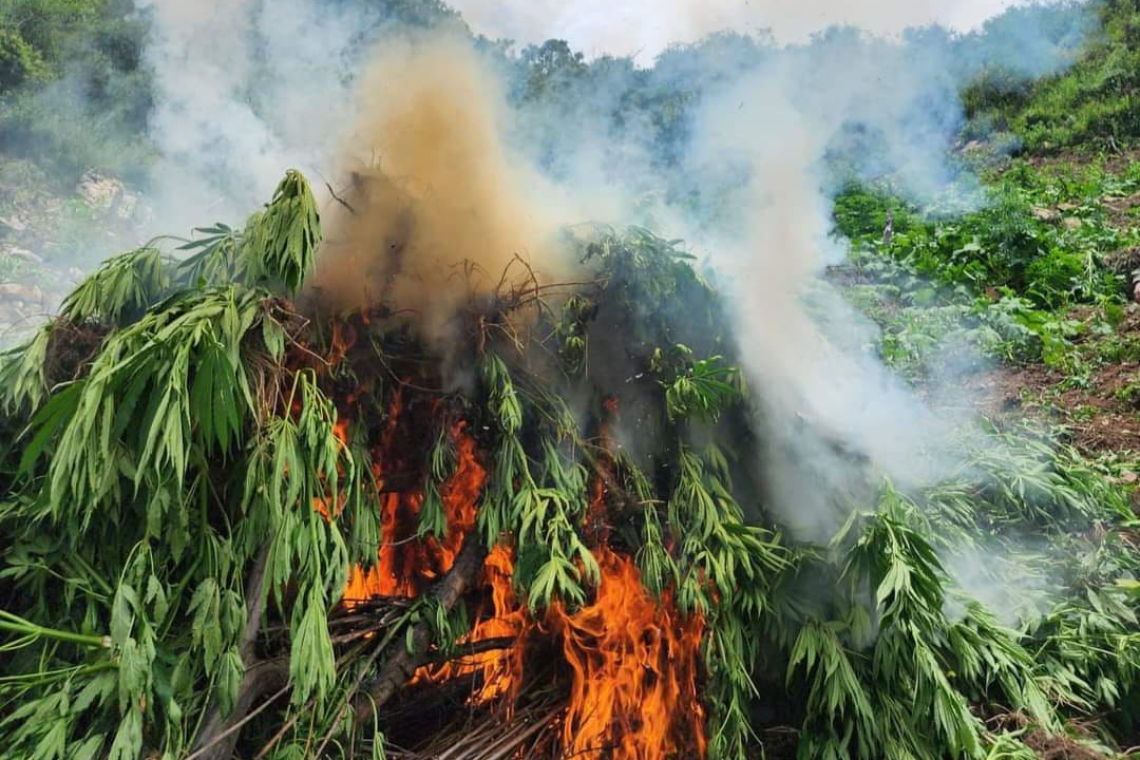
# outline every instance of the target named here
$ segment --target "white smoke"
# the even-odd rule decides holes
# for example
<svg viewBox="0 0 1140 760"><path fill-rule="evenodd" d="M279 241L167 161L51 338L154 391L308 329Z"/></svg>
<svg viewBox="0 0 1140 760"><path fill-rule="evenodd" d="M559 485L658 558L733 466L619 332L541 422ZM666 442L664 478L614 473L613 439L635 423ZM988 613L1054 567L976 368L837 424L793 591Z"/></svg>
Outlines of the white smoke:
<svg viewBox="0 0 1140 760"><path fill-rule="evenodd" d="M760 437L769 444L762 466L773 510L804 538L826 539L846 516L847 503L861 498L883 472L904 486L928 483L942 473L939 449L950 423L938 419L865 349L874 330L817 278L824 266L842 258L845 251L830 238L830 192L825 157L854 124L870 142L852 153L863 176L890 174L900 189L918 198L933 196L956 176L946 151L962 116L956 93L963 67L944 32L886 40L849 28L831 29L804 44L778 46L769 38L724 38L724 46L673 48L652 71L617 62L571 97L525 106L503 139L526 155L550 155L550 167L565 190L564 223L583 222L582 213L617 215L600 221L629 222L628 210L649 208L666 231L680 233L709 256L735 308L735 332L746 370L761 393ZM147 57L156 75L157 103L150 130L167 163L156 179L186 213L188 223L247 213L265 200L286 168L299 167L320 187L326 179L336 184L336 160L357 118L355 82L382 19L373 5L312 0L136 0L154 19L154 38ZM476 30L526 41L559 36L592 53L639 52L641 62L678 40L691 40L718 29L773 29L778 39L797 40L836 23L852 23L881 34L935 21L971 27L1006 5L1002 0L978 0L972 4L898 0L857 5L821 0L794 3L666 2L485 3L472 0L456 3ZM677 168L657 165L654 126L647 120L611 118L632 82L652 76L664 92L692 91ZM1018 28L1019 65L1036 72L1057 65L1055 48ZM661 192L647 202L642 196L647 188L694 189L698 206L670 203Z"/></svg>
<svg viewBox="0 0 1140 760"><path fill-rule="evenodd" d="M136 0L137 7L152 19L152 35L146 59L154 73L155 102L150 121L150 136L162 153L152 181L161 223L185 227L212 217L235 221L267 199L287 168L299 168L313 178L315 187L321 187L320 177L332 176L339 135L354 113L349 87L365 44L358 31L374 25L370 14L353 4L316 3L309 0Z"/></svg>
<svg viewBox="0 0 1140 760"><path fill-rule="evenodd" d="M743 220L728 234L708 241L713 263L735 307L735 330L746 374L759 391L761 438L767 445L761 465L769 490L769 507L803 539L826 540L841 525L853 503L870 496L874 479L885 472L902 485L920 485L934 480L942 469L933 454L949 429L864 347L873 341L873 328L818 278L825 266L842 260L845 250L831 238L830 200L822 160L844 120L853 118L889 134L900 131L899 118L925 90L893 65L889 55L863 60L850 56L830 57L825 49L815 57L784 56L752 72L706 101L696 122L689 159L693 172L718 186L720 176L749 178L724 200L742 209ZM899 143L900 152L885 159L924 179L942 175L944 140L917 153L908 142Z"/></svg>
<svg viewBox="0 0 1140 760"><path fill-rule="evenodd" d="M536 44L550 38L565 39L588 55L633 55L641 62L648 63L671 44L691 43L712 33L728 29L749 34L769 29L779 42L801 42L832 25L851 25L879 35L894 35L908 28L937 24L959 31L971 30L1015 3L1011 0L880 0L858 3L835 0L802 0L793 3L774 0L519 0L489 4L483 0L455 0L454 4L475 31L493 38L511 39L521 44Z"/></svg>

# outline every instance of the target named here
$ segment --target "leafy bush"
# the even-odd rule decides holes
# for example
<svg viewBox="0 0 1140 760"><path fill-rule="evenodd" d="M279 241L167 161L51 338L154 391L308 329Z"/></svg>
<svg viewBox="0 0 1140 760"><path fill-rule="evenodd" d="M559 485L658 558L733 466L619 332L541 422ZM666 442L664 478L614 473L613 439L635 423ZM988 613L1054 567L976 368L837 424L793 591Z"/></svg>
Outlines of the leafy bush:
<svg viewBox="0 0 1140 760"><path fill-rule="evenodd" d="M0 29L0 95L25 84L46 77L47 68L40 53L15 31Z"/></svg>
<svg viewBox="0 0 1140 760"><path fill-rule="evenodd" d="M1053 249L1032 261L1025 269L1025 279L1028 291L1047 306L1054 307L1062 305L1076 289L1085 269L1084 262L1080 256L1072 252L1059 249Z"/></svg>
<svg viewBox="0 0 1140 760"><path fill-rule="evenodd" d="M1038 152L1078 146L1097 148L1128 145L1140 138L1140 111L1135 102L1135 93L1140 84L1140 7L1132 0L1105 0L1101 11L1102 30L1085 55L1069 72L1043 81L1035 86L1033 95L1025 108L1012 114L1011 122L1027 148Z"/></svg>
<svg viewBox="0 0 1140 760"><path fill-rule="evenodd" d="M142 134L152 102L150 72L141 64L147 26L129 0L100 0L91 3L74 0L13 0L0 8L0 94L5 101L0 113L0 129L5 135L5 152L11 156L34 158L61 187L70 187L88 169L110 171L135 180L145 171L149 152Z"/></svg>
<svg viewBox="0 0 1140 760"><path fill-rule="evenodd" d="M985 114L1003 114L1023 108L1028 102L1032 89L1032 80L1004 68L997 67L985 69L962 89L961 98L966 117L971 120L976 119Z"/></svg>

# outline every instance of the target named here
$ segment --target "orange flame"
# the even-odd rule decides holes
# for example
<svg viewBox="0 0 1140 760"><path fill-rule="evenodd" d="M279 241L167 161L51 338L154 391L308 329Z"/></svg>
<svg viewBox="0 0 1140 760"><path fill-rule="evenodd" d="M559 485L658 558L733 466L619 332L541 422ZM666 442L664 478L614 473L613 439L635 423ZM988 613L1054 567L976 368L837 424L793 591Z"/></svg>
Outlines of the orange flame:
<svg viewBox="0 0 1140 760"><path fill-rule="evenodd" d="M387 463L396 471L401 463L397 445L402 413L402 390L396 390L378 452L374 452L373 471L380 493L381 544L377 564L368 570L358 567L352 568L344 597L349 602L377 596L416 597L427 583L450 570L466 536L474 529L478 499L487 481L487 473L478 460L474 439L466 431L466 422L460 421L451 426L450 433L455 445L457 460L456 471L440 488L440 496L447 523L447 531L442 541L418 538L418 517L423 505L423 494L417 490L386 491L388 475Z"/></svg>
<svg viewBox="0 0 1140 760"><path fill-rule="evenodd" d="M594 603L571 613L557 603L549 609L541 626L529 616L512 589L513 552L501 545L488 556L484 568L484 581L492 590L494 617L480 620L460 646L501 638L514 640L509 648L475 653L434 668L421 668L412 682L442 682L466 676L477 675L471 704L506 704L508 715L523 682L527 638L541 628L554 632L561 640L562 652L572 676L570 703L562 720L562 756L592 760L656 760L681 757L704 757L707 749L703 709L698 693L704 619L701 615L682 616L669 597L656 601L641 583L639 572L633 560L605 548L595 552L602 574Z"/></svg>
<svg viewBox="0 0 1140 760"><path fill-rule="evenodd" d="M615 470L613 453L617 445L611 434L611 430L619 415L619 401L617 396L610 396L603 403L603 413L600 421L597 438L598 453L593 465L594 475L589 485L589 499L583 526L587 537L592 541L592 545L606 545L609 540L608 512L606 499L609 492L609 486L613 483Z"/></svg>
<svg viewBox="0 0 1140 760"><path fill-rule="evenodd" d="M331 353L326 361L331 365L339 364L344 358L349 350L355 345L357 338L356 332L352 326L339 320L332 320Z"/></svg>
<svg viewBox="0 0 1140 760"><path fill-rule="evenodd" d="M412 680L440 683L466 676L479 675L470 701L475 704L490 704L504 699L509 712L522 684L526 633L533 627L524 607L519 603L512 586L514 563L513 550L500 544L486 558L483 569L483 583L491 588L493 615L478 621L469 635L459 642L460 646L498 639L511 639L514 643L509 647L471 654L448 662L436 668L422 668Z"/></svg>
<svg viewBox="0 0 1140 760"><path fill-rule="evenodd" d="M557 637L570 677L570 700L560 723L563 757L578 760L661 760L684 757L704 758L707 750L703 709L698 693L701 671L701 644L706 622L701 615L682 616L669 594L658 600L643 586L635 561L608 548L607 490L615 471L608 425L617 414L616 400L607 403L595 476L590 486L585 528L595 543L601 578L592 603L572 612L556 602L537 621L513 590L514 553L508 544L497 545L484 560L481 583L490 591L490 607L481 611L471 632L457 645L474 650L449 662L417 670L412 683L442 683L465 677L474 679L470 704L503 706L509 715L524 683L528 639L542 631ZM382 542L375 567L352 569L344 597L348 603L376 596L414 597L451 568L466 539L476 540L477 503L489 477L478 456L476 443L461 420L448 429L458 458L455 471L439 491L448 529L442 539L416 537L424 496L417 488L399 489L399 474L409 470L406 447L401 447L415 418L404 415L402 390L396 390L378 443L373 449L373 469L380 495ZM347 446L348 422L338 421L335 434ZM503 639L504 647L478 651L476 644ZM328 504L315 505L327 514Z"/></svg>
<svg viewBox="0 0 1140 760"><path fill-rule="evenodd" d="M314 497L312 501L313 506L326 520L330 518L330 512L334 518L340 515L347 502L347 494L339 493L335 509L330 509L332 500L328 497ZM349 440L349 421L342 417L334 424L333 433L340 443L342 449L347 448ZM343 470L338 474L343 475Z"/></svg>
<svg viewBox="0 0 1140 760"><path fill-rule="evenodd" d="M488 479L488 473L477 461L475 440L466 432L467 423L461 420L454 424L449 432L455 444L457 466L455 472L440 489L440 495L448 527L446 535L441 545L432 538L430 542L436 555L440 573L445 573L450 569L463 545L465 538L475 528L478 500Z"/></svg>
<svg viewBox="0 0 1140 760"><path fill-rule="evenodd" d="M641 584L639 571L633 561L606 548L595 552L602 575L595 602L570 615L557 605L550 610L551 625L562 637L564 655L574 674L570 701L563 727L563 756L594 760L664 760L671 757L705 756L706 746L703 709L698 694L700 647L705 622L701 616L682 617L668 599L657 602Z"/></svg>

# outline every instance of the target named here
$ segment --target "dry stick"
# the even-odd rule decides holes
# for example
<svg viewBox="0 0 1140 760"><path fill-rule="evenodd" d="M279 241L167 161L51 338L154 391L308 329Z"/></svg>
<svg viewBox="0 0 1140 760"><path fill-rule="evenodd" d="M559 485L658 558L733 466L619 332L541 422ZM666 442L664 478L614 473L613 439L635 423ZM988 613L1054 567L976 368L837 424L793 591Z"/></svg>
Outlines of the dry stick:
<svg viewBox="0 0 1140 760"><path fill-rule="evenodd" d="M460 742L443 750L429 753L436 760L459 760L464 757L477 757L483 760L497 760L513 754L520 746L542 730L548 728L553 720L565 709L560 705L549 710L543 711L536 709L518 716L515 721L516 726L501 727L497 725L477 728L474 737L467 735Z"/></svg>
<svg viewBox="0 0 1140 760"><path fill-rule="evenodd" d="M333 737L339 724L349 707L353 699L358 692L366 674L382 651L386 648L386 644L389 638L375 647L365 662L355 682L349 690L343 703L339 709L329 729L315 753L314 757L320 757L326 747Z"/></svg>
<svg viewBox="0 0 1140 760"><path fill-rule="evenodd" d="M430 642L430 628L425 621L414 628L412 654L405 649L388 662L380 676L367 684L368 699L356 699L356 719L358 724L363 722L409 680L421 664L427 661L426 653ZM476 537L469 535L453 566L435 592L436 597L445 610L450 611L475 581L485 553ZM330 742L341 719L362 685L363 677L384 647L379 645L369 657L357 681L333 721L333 725L323 738L314 756L319 758ZM496 639L488 642L495 645L486 650L509 647L514 639Z"/></svg>
<svg viewBox="0 0 1140 760"><path fill-rule="evenodd" d="M298 711L287 721L282 726L270 739L268 743L254 756L254 760L260 760L268 755L285 734L295 726L303 714L312 708L313 704L311 699L304 707L304 709Z"/></svg>
<svg viewBox="0 0 1140 760"><path fill-rule="evenodd" d="M523 732L513 737L509 737L500 742L500 746L492 747L493 753L486 760L498 760L512 754L525 742L541 731L549 727L551 723L561 712L561 708L555 708L546 716L538 720Z"/></svg>
<svg viewBox="0 0 1140 760"><path fill-rule="evenodd" d="M317 697L313 696L277 731L255 756L253 760L260 760L269 754L285 734L294 727L301 717L315 709ZM362 651L365 645L361 644L349 650L336 661L335 667L339 668ZM376 653L369 657L369 663L373 660Z"/></svg>
<svg viewBox="0 0 1140 760"><path fill-rule="evenodd" d="M465 658L488 652L510 649L518 643L518 639L514 637L498 637L471 642L458 646L452 653L446 654L442 653L434 657L426 658L423 664L428 665L437 665L452 662L461 661Z"/></svg>
<svg viewBox="0 0 1140 760"><path fill-rule="evenodd" d="M243 720L257 698L287 679L287 667L281 660L269 661L257 661L254 649L261 625L265 599L262 590L271 542L267 541L259 553L246 584L247 620L239 650L245 669L234 705L228 720L223 719L220 703L214 699L194 747L196 755L203 760L225 760L232 755L240 734L238 730L231 730L244 724Z"/></svg>
<svg viewBox="0 0 1140 760"><path fill-rule="evenodd" d="M236 723L228 728L216 737L208 744L185 758L185 760L200 760L206 751L232 733L238 731L247 723L270 706L274 702L290 690L291 685L287 684L280 689L263 702L260 706L250 711L240 722Z"/></svg>
<svg viewBox="0 0 1140 760"><path fill-rule="evenodd" d="M426 658L431 641L431 623L424 620L413 629L410 647L403 648L386 663L382 672L365 686L365 698L358 698L355 709L357 722L363 722L382 706L402 687L406 684ZM451 611L475 581L484 558L485 551L477 536L469 534L453 566L435 591L434 596L444 611Z"/></svg>
<svg viewBox="0 0 1140 760"><path fill-rule="evenodd" d="M333 199L346 208L351 214L356 215L357 214L356 210L346 201L338 196L329 182L325 182L326 187Z"/></svg>

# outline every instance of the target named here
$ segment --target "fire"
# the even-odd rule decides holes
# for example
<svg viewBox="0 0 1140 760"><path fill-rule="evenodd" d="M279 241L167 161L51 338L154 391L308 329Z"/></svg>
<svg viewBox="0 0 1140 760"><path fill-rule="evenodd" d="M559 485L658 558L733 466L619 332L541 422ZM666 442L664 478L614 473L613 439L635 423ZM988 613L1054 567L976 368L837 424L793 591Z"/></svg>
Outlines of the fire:
<svg viewBox="0 0 1140 760"><path fill-rule="evenodd" d="M615 400L606 403L594 476L590 484L584 525L602 574L592 602L572 612L556 602L537 617L513 588L515 557L509 538L489 552L482 569L481 584L488 593L471 632L459 642L460 656L446 663L419 668L412 683L443 683L469 677L474 685L468 703L512 710L525 682L529 645L541 634L552 637L564 663L562 671L569 682L568 706L550 730L561 737L561 757L579 760L656 760L706 756L704 713L698 693L704 618L680 614L668 593L658 600L643 586L635 561L609 547L606 500L616 470L608 429L618 410ZM347 604L377 596L416 597L450 570L466 540L475 540L477 505L489 478L466 421L452 421L447 431L456 454L456 470L438 490L448 526L442 539L416 535L424 499L421 485L407 483L408 474L422 472L422 452L407 444L423 420L404 406L403 385L393 393L388 414L372 448L373 470L380 498L381 545L375 566L352 568L344 596ZM346 447L350 438L347 415L336 424L335 435ZM329 505L317 499L316 507L328 516Z"/></svg>
<svg viewBox="0 0 1140 760"><path fill-rule="evenodd" d="M334 435L343 446L347 447L349 443L349 421L345 418L340 418L335 424L333 430Z"/></svg>
<svg viewBox="0 0 1140 760"><path fill-rule="evenodd" d="M440 488L440 495L447 522L447 532L442 541L417 538L418 520L424 497L418 487L405 490L388 490L389 481L410 468L399 450L399 434L403 427L402 388L395 392L380 444L373 452L373 473L380 493L381 517L381 545L376 565L367 570L354 566L343 598L348 601L361 600L376 596L417 597L425 585L450 570L467 535L474 529L477 503L488 478L485 468L479 463L474 440L466 430L466 422L458 421L451 426L449 433L456 449L457 465L455 472Z"/></svg>
<svg viewBox="0 0 1140 760"><path fill-rule="evenodd" d="M599 453L594 462L594 475L589 486L589 500L584 522L585 534L597 545L606 545L609 539L609 526L607 522L607 503L608 485L612 483L615 469L613 452L616 446L610 432L619 415L619 399L615 396L611 396L603 402L603 413L599 426L597 441Z"/></svg>
<svg viewBox="0 0 1140 760"><path fill-rule="evenodd" d="M450 431L451 438L455 443L457 466L454 474L440 489L440 495L447 521L448 531L441 545L433 539L428 542L436 555L440 572L447 572L453 564L467 536L475 527L478 500L488 479L487 471L477 461L475 440L466 432L467 422L459 421L453 425Z"/></svg>
<svg viewBox="0 0 1140 760"><path fill-rule="evenodd" d="M326 360L329 365L339 364L344 358L349 350L355 345L357 338L356 333L352 326L339 320L332 320L331 354Z"/></svg>
<svg viewBox="0 0 1140 760"><path fill-rule="evenodd" d="M482 580L491 589L494 615L478 621L469 636L459 643L460 648L501 639L513 642L509 647L468 654L435 668L422 668L413 679L415 683L440 682L476 675L471 704L505 704L509 712L524 680L526 641L538 631L551 631L560 639L562 653L571 673L570 699L562 721L562 757L589 760L658 760L680 757L705 757L704 711L698 695L701 643L705 622L701 616L681 616L669 598L655 600L642 584L634 561L603 547L594 553L603 574L593 603L571 613L560 605L551 606L541 622L532 619L512 588L513 552L501 544L487 557Z"/></svg>
<svg viewBox="0 0 1140 760"><path fill-rule="evenodd" d="M347 496L343 493L338 495L336 507L331 509L331 497L313 497L313 506L324 518L329 519L331 513L334 517L339 516L347 502ZM349 441L349 424L347 419L341 417L334 426L333 433L338 440L342 448L347 448Z"/></svg>
<svg viewBox="0 0 1140 760"><path fill-rule="evenodd" d="M491 588L493 614L478 621L470 634L458 643L460 647L501 639L514 641L510 646L466 655L436 668L423 668L414 676L417 682L429 681L439 683L470 675L478 675L476 691L470 696L474 704L491 704L503 700L508 708L512 707L522 683L526 634L534 628L532 622L517 598L512 585L514 562L513 550L504 545L498 545L486 558L483 569L483 584Z"/></svg>
<svg viewBox="0 0 1140 760"><path fill-rule="evenodd" d="M550 610L550 624L561 637L563 654L573 673L570 702L563 726L563 756L594 760L664 760L671 757L704 756L706 748L703 710L697 691L704 619L700 615L684 618L667 599L656 601L641 583L639 571L632 560L604 547L594 553L603 574L594 603L570 614L557 605Z"/></svg>

